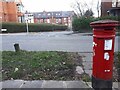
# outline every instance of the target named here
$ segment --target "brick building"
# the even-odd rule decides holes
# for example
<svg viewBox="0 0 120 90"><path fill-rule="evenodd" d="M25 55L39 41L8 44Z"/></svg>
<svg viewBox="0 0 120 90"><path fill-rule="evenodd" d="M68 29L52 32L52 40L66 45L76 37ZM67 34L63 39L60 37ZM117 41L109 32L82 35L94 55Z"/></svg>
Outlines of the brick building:
<svg viewBox="0 0 120 90"><path fill-rule="evenodd" d="M102 16L107 16L108 15L108 11L112 6L112 0L109 0L109 2L104 1L106 0L101 0L101 16L104 17Z"/></svg>
<svg viewBox="0 0 120 90"><path fill-rule="evenodd" d="M120 16L120 0L113 0L112 5L112 6L109 10L109 15L118 16Z"/></svg>
<svg viewBox="0 0 120 90"><path fill-rule="evenodd" d="M120 16L120 0L101 0L101 15L102 17L105 16L111 15L116 16Z"/></svg>
<svg viewBox="0 0 120 90"><path fill-rule="evenodd" d="M50 12L42 11L44 12L39 12L33 13L34 17L34 23L44 23L57 24L67 25L69 27L73 26L72 25L72 18L75 14L74 11L58 11Z"/></svg>
<svg viewBox="0 0 120 90"><path fill-rule="evenodd" d="M5 22L22 22L23 18L23 12L22 14L23 9L23 5L21 1L22 0L0 0L0 21Z"/></svg>

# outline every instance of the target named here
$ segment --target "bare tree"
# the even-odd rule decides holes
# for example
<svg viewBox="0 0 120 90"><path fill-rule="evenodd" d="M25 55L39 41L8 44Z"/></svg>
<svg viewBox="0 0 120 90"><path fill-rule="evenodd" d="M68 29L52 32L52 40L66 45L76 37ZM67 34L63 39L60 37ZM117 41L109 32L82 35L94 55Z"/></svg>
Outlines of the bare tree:
<svg viewBox="0 0 120 90"><path fill-rule="evenodd" d="M97 5L97 9L98 17L100 17L100 13L101 5L100 0L98 0Z"/></svg>
<svg viewBox="0 0 120 90"><path fill-rule="evenodd" d="M76 2L76 6L78 10L78 11L80 14L81 17L83 14L83 12L81 6L82 6L81 3L80 4L77 0Z"/></svg>
<svg viewBox="0 0 120 90"><path fill-rule="evenodd" d="M92 10L84 0L81 1L77 0L76 0L74 4L73 3L72 8L74 8L75 12L78 17L84 16L87 11L87 14L89 10L91 13Z"/></svg>
<svg viewBox="0 0 120 90"><path fill-rule="evenodd" d="M116 7L118 7L118 0L116 0Z"/></svg>
<svg viewBox="0 0 120 90"><path fill-rule="evenodd" d="M86 10L86 12L84 14L85 17L89 17L93 16L93 11L90 9Z"/></svg>

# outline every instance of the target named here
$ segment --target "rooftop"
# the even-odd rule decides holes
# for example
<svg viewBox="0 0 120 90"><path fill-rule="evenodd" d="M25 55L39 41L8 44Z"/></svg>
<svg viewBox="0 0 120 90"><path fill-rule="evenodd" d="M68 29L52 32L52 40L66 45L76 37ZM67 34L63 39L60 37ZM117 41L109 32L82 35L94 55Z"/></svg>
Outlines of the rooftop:
<svg viewBox="0 0 120 90"><path fill-rule="evenodd" d="M45 18L56 17L56 18L69 17L75 15L74 11L54 11L48 12L45 11L41 12L34 12L33 14L35 18Z"/></svg>

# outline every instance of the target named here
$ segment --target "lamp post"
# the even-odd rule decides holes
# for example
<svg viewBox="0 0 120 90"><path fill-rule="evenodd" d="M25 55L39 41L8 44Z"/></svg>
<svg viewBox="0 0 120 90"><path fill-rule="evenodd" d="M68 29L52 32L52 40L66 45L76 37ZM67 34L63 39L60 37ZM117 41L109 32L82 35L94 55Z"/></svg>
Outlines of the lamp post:
<svg viewBox="0 0 120 90"><path fill-rule="evenodd" d="M28 26L28 18L26 21L26 25L27 33L29 33Z"/></svg>
<svg viewBox="0 0 120 90"><path fill-rule="evenodd" d="M26 27L27 33L29 33L28 22L29 18L28 17L28 12L26 11L25 15Z"/></svg>

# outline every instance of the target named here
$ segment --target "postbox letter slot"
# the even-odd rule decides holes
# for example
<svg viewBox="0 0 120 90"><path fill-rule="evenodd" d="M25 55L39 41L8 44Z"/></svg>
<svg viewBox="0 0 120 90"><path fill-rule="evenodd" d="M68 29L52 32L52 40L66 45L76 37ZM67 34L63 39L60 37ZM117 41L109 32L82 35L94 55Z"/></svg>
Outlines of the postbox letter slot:
<svg viewBox="0 0 120 90"><path fill-rule="evenodd" d="M110 72L110 70L103 70L106 72Z"/></svg>

